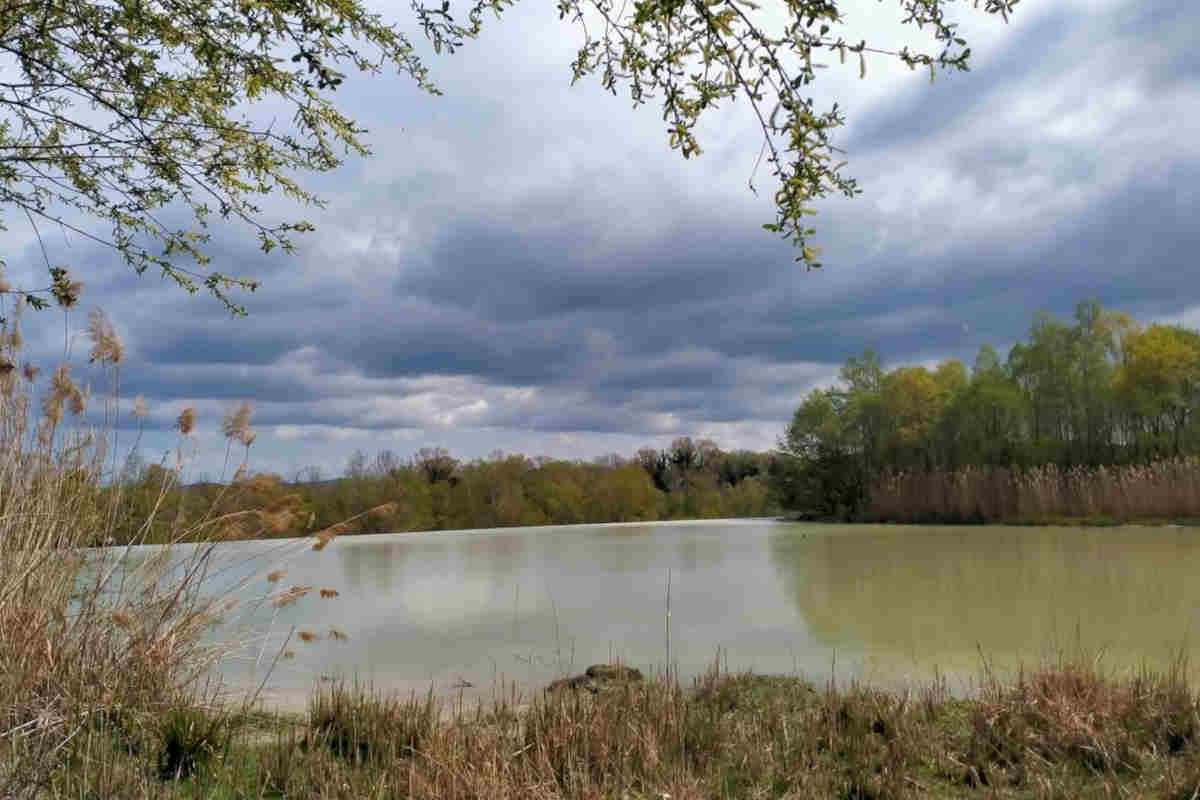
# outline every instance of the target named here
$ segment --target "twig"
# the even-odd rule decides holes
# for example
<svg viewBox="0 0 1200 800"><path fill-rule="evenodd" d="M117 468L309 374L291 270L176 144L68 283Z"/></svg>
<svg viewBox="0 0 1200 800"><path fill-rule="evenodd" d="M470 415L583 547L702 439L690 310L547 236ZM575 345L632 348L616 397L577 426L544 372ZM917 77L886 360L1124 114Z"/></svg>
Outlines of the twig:
<svg viewBox="0 0 1200 800"><path fill-rule="evenodd" d="M666 599L666 663L668 678L671 673L671 637L670 633L671 613L671 588L672 570L669 566L668 573L668 577Z"/></svg>

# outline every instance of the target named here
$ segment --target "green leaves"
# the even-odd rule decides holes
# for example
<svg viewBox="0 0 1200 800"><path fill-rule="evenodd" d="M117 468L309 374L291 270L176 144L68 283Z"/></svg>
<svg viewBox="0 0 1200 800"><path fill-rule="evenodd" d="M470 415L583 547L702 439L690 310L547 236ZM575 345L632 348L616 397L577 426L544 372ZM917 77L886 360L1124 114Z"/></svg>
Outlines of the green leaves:
<svg viewBox="0 0 1200 800"><path fill-rule="evenodd" d="M0 102L7 125L0 126L0 149L6 169L0 172L0 203L116 249L139 274L152 265L189 292L202 285L235 313L243 312L228 292L254 289L253 280L204 272L207 219L212 209L252 227L265 250L294 248L292 235L312 229L308 222L265 221L256 198L280 190L304 204L319 204L318 199L296 182L294 175L336 168L346 152L365 153L360 129L336 109L329 96L345 79L344 65L373 73L387 62L435 93L409 41L356 0L144 0L103 5L86 0L45 0L35 11L0 11L0 48L22 74L0 87ZM252 124L239 107L261 99L292 105L292 127ZM159 215L166 208L190 210L192 225L168 228ZM75 220L72 210L108 224L107 235ZM34 294L26 295L31 306L45 306Z"/></svg>

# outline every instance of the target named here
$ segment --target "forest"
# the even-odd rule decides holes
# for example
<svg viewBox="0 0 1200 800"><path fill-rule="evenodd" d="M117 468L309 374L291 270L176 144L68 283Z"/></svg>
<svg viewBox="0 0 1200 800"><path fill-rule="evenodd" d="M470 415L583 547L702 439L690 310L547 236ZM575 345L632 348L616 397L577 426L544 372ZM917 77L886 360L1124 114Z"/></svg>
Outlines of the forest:
<svg viewBox="0 0 1200 800"><path fill-rule="evenodd" d="M133 461L125 471L135 473L122 482L122 520L116 527L113 544L136 540L164 541L170 530L187 529L204 538L230 539L301 536L316 533L337 534L680 519L768 516L782 512L769 490L769 472L781 456L744 451L724 452L711 440L679 437L667 449L642 448L629 460L614 454L583 462L493 452L489 457L464 463L442 448L422 448L406 460L387 449L370 458L362 450L352 455L341 478L324 479L319 469L310 466L288 480L277 474L240 471L231 482L175 486L175 471L156 464L145 466ZM140 530L148 518L157 529ZM156 507L170 513L149 514Z"/></svg>
<svg viewBox="0 0 1200 800"><path fill-rule="evenodd" d="M885 369L874 351L847 360L835 386L811 390L797 410L778 446L788 465L775 471L773 487L782 505L818 516L868 520L919 521L1044 521L1058 517L1164 518L1200 514L1200 333L1180 325L1142 324L1125 312L1105 310L1094 300L1078 304L1072 324L1042 312L1035 317L1027 339L1012 346L1004 360L993 346L982 346L971 369L958 360Z"/></svg>

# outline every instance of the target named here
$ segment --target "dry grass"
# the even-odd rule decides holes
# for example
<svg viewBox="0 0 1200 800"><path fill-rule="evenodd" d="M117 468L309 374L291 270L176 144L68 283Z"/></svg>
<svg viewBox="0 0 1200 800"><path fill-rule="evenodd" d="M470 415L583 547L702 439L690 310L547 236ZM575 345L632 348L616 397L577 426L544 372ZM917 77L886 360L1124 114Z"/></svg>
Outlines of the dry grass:
<svg viewBox="0 0 1200 800"><path fill-rule="evenodd" d="M162 764L134 754L122 758L107 787L122 796L287 797L487 799L730 798L1065 798L1086 797L1187 798L1200 787L1197 703L1180 670L1122 677L1104 673L1094 660L1079 659L1042 666L1007 682L988 675L975 695L956 699L940 684L908 692L888 692L856 686L820 688L798 678L724 674L714 669L686 690L663 675L642 683L624 683L596 693L567 691L524 699L514 689L470 710L429 694L404 698L334 681L314 691L304 718L242 719L222 727L200 722L165 729L194 760L175 756L195 778L163 784Z"/></svg>
<svg viewBox="0 0 1200 800"><path fill-rule="evenodd" d="M84 780L98 796L121 796L106 791L126 779L104 766L113 742L120 752L160 753L165 771L193 772L199 765L186 743L198 737L200 750L212 751L220 725L197 737L195 711L217 691L204 681L214 664L243 642L215 642L209 634L215 622L234 608L234 600L204 591L212 564L213 544L181 549L168 545L201 538L232 523L215 510L194 523L172 522L164 501L187 465L182 439L195 427L194 411L181 414L177 469L169 471L129 546L146 543L152 531L164 532L168 547L146 554L123 548L94 549L93 545L111 542L128 493L111 467L117 463L113 423L120 411L119 368L125 349L115 326L97 309L88 318L97 379L106 383L104 417L110 427L95 429L82 417L93 389L78 382L68 361L54 368L48 386L39 386L37 365L26 363L22 379L13 369L0 376L0 797L34 796L68 781ZM7 364L20 362L20 338L7 328L0 330L0 355ZM132 406L140 422L148 413L144 399Z"/></svg>
<svg viewBox="0 0 1200 800"><path fill-rule="evenodd" d="M1068 518L1108 519L1118 521L1200 518L1200 456L1159 461L1145 465L1059 468L1053 465L1022 470L994 467L971 467L955 472L920 472L891 474L878 479L872 487L869 502L862 515L865 520L908 522L1037 522Z"/></svg>
<svg viewBox="0 0 1200 800"><path fill-rule="evenodd" d="M1043 772L1068 765L1096 777L1136 777L1159 770L1162 760L1185 753L1194 761L1199 721L1195 696L1187 684L1185 666L1181 661L1163 674L1140 673L1117 680L1104 674L1096 664L1073 661L1045 667L1008 683L992 678L986 682L978 700L969 708L970 734L964 754L973 778L985 784L1002 782L1020 786L1028 782L1030 772Z"/></svg>
<svg viewBox="0 0 1200 800"><path fill-rule="evenodd" d="M1182 667L1160 675L1140 674L1122 678L1103 673L1095 660L1079 659L1041 667L1007 683L989 675L975 698L955 699L939 684L914 692L887 692L860 687L819 689L799 679L724 674L715 669L687 690L663 676L643 684L627 683L597 694L564 692L535 698L524 708L515 695L471 711L443 714L433 696L403 700L336 683L317 692L310 704L305 749L283 739L261 754L260 781L271 764L290 763L288 796L380 796L420 798L825 798L1190 796L1200 772L1196 698L1186 684Z"/></svg>

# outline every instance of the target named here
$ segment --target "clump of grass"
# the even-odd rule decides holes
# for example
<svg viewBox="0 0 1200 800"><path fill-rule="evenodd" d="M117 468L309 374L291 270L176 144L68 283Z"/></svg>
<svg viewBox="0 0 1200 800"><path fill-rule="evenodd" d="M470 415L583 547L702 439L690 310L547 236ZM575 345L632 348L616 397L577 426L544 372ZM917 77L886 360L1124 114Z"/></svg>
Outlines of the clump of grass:
<svg viewBox="0 0 1200 800"><path fill-rule="evenodd" d="M412 695L407 701L356 683L349 687L340 679L314 691L309 704L310 738L314 746L324 747L340 758L359 763L387 763L398 758L411 757L429 742L436 724L438 709L431 689L423 701Z"/></svg>
<svg viewBox="0 0 1200 800"><path fill-rule="evenodd" d="M1144 672L1116 681L1102 672L1097 661L1077 658L1018 675L1015 682L1006 683L993 678L987 681L970 714L971 734L965 752L982 780L990 773L1002 773L1009 782L1023 783L1032 764L1069 765L1096 776L1140 774L1163 757L1194 750L1200 723L1196 697L1187 684L1185 663L1181 660L1163 673Z"/></svg>
<svg viewBox="0 0 1200 800"><path fill-rule="evenodd" d="M1195 742L1197 704L1181 670L1121 677L1103 672L1095 661L1076 660L1039 667L1008 680L989 674L977 695L955 698L941 681L917 690L889 691L854 685L822 688L795 677L726 674L715 668L686 689L665 675L598 693L561 691L524 699L515 693L470 710L441 714L433 698L401 700L338 684L313 697L305 742L282 736L259 755L257 771L246 779L246 794L274 791L313 796L387 796L442 799L556 797L584 798L767 798L1086 797L1190 798L1200 784L1200 751Z"/></svg>
<svg viewBox="0 0 1200 800"><path fill-rule="evenodd" d="M142 750L98 750L89 772L79 767L55 790L62 796L223 796L467 798L673 798L850 798L1083 797L1188 798L1200 788L1200 747L1196 747L1196 699L1181 670L1120 676L1104 672L1095 660L1076 659L1030 669L1009 680L989 673L976 693L955 697L941 681L915 690L888 691L858 685L821 687L797 677L729 674L715 668L687 688L663 673L641 683L620 683L603 692L559 692L525 698L514 690L468 709L438 701L432 694L404 698L337 681L314 692L303 721L281 717L230 721L228 740L202 734L210 718L181 715L176 736L198 754L191 781L160 783L160 738L146 739Z"/></svg>
<svg viewBox="0 0 1200 800"><path fill-rule="evenodd" d="M231 734L231 719L228 714L220 712L207 712L190 704L183 704L166 712L156 720L159 743L157 758L157 774L160 780L181 780L189 778L212 761L217 754L227 750Z"/></svg>

